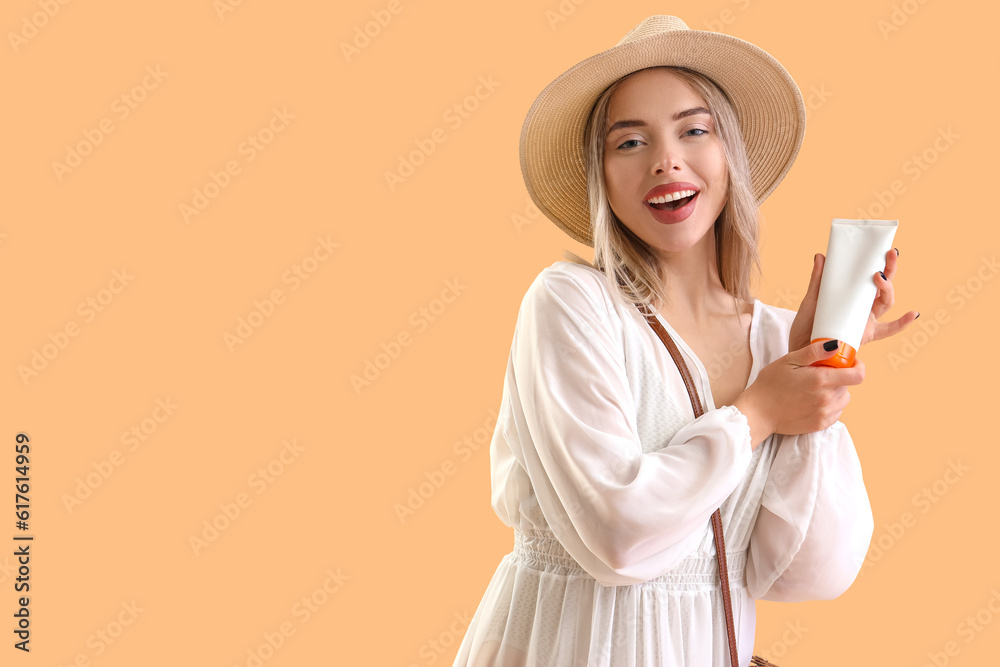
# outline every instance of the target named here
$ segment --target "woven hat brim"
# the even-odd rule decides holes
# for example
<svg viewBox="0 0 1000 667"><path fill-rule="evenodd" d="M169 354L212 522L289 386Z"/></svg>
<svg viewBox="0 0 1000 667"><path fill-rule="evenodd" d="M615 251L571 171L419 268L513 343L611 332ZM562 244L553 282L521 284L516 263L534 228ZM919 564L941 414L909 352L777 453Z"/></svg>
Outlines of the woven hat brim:
<svg viewBox="0 0 1000 667"><path fill-rule="evenodd" d="M520 165L528 193L540 211L578 242L593 246L585 174L584 135L587 119L599 95L616 80L635 71L661 65L681 66L702 73L721 87L734 106L746 146L754 195L759 205L772 193L791 167L803 141L805 129L805 108L801 93L791 76L775 58L755 45L722 33L686 29L668 31L619 45L580 62L555 79L539 95L526 115L520 138Z"/></svg>

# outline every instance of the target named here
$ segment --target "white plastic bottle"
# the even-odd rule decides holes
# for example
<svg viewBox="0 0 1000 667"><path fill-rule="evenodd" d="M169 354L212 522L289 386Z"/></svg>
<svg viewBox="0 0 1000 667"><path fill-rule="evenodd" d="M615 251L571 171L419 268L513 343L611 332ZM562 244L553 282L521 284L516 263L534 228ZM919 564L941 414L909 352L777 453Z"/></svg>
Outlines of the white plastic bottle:
<svg viewBox="0 0 1000 667"><path fill-rule="evenodd" d="M891 249L894 236L898 226L898 220L833 219L821 281L811 338L812 342L834 339L840 342L839 351L833 357L813 364L840 367L852 367L878 290L873 279L874 272L884 270L886 253Z"/></svg>

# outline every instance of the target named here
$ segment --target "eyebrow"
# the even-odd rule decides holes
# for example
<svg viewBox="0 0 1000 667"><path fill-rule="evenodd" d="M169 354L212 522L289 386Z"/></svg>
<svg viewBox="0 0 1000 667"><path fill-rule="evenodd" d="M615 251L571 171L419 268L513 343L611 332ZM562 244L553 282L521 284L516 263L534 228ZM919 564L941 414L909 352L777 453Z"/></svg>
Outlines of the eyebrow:
<svg viewBox="0 0 1000 667"><path fill-rule="evenodd" d="M614 123L608 130L608 134L618 129L633 127L646 127L646 122L642 120L622 120ZM694 107L678 112L672 116L672 120L677 121L688 116L702 114L710 114L709 110L703 107Z"/></svg>

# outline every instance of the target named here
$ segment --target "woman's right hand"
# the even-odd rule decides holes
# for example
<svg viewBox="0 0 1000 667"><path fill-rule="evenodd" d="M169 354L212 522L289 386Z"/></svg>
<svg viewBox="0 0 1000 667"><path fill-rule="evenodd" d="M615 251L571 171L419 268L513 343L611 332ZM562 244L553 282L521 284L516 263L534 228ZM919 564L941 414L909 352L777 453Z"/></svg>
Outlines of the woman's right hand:
<svg viewBox="0 0 1000 667"><path fill-rule="evenodd" d="M860 384L864 380L865 370L863 362L856 357L854 367L838 368L811 365L816 362L834 356L838 350L825 351L821 340L789 353L761 369L755 381L732 402L746 416L751 430L751 440L753 450L772 433L795 435L823 430L834 424L840 417L850 399L847 386Z"/></svg>

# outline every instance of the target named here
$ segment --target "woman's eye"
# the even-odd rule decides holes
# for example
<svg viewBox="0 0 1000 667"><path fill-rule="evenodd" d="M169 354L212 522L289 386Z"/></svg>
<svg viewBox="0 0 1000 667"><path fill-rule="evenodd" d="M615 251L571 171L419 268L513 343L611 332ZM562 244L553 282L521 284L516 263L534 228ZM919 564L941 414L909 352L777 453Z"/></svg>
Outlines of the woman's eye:
<svg viewBox="0 0 1000 667"><path fill-rule="evenodd" d="M637 147L641 142L641 140L635 139L629 139L620 144L617 148L626 150L628 149ZM701 128L693 128L685 132L685 136L694 133L698 133L692 136L702 136L710 133L708 130Z"/></svg>

